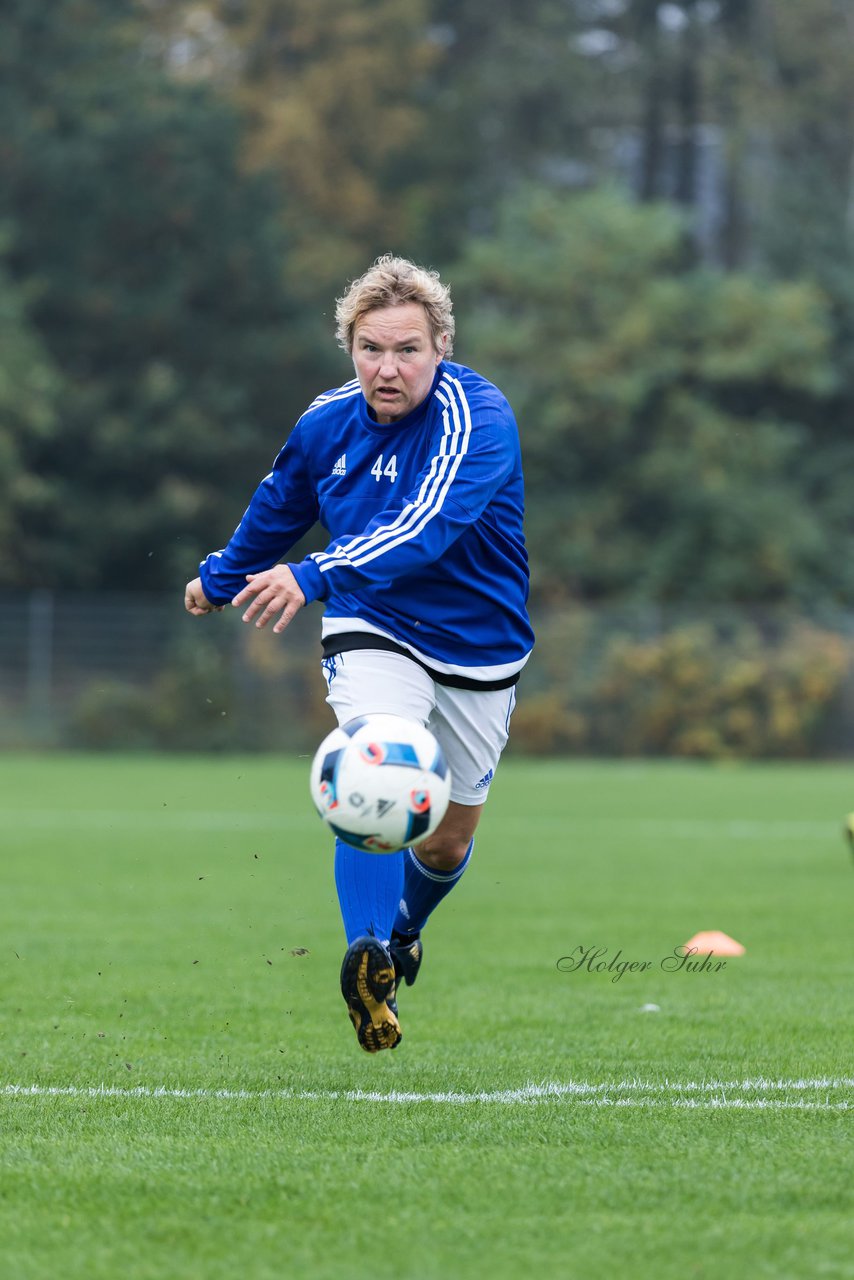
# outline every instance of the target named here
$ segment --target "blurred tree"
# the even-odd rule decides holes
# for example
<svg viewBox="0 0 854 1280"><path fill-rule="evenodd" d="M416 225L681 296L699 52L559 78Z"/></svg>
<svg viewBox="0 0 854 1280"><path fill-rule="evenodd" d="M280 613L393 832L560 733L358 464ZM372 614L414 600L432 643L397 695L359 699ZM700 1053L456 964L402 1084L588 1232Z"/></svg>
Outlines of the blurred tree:
<svg viewBox="0 0 854 1280"><path fill-rule="evenodd" d="M730 222L725 228L723 259L728 266L758 261L784 275L825 274L824 284L833 291L833 275L841 256L850 260L853 251L851 157L854 146L854 14L847 0L803 0L795 6L780 0L722 0L709 70L709 104L724 126L728 165Z"/></svg>
<svg viewBox="0 0 854 1280"><path fill-rule="evenodd" d="M829 308L818 291L806 284L775 285L746 277L685 269L683 219L665 206L634 206L610 191L563 199L541 189L528 189L504 205L495 235L473 240L458 271L459 357L494 375L515 406L522 432L530 499L528 523L536 590L547 596L597 597L630 594L658 600L781 600L823 593L854 600L854 571L835 555L833 523L807 501L802 474L811 449L809 417L832 391Z"/></svg>
<svg viewBox="0 0 854 1280"><path fill-rule="evenodd" d="M758 0L712 3L703 0L573 0L587 27L581 46L600 73L592 79L593 115L610 118L610 128L595 131L600 169L620 178L644 201L669 200L693 211L689 227L697 250L718 262L727 251L734 255L729 265L736 266L745 250L742 193L746 93L743 69L752 62L752 12Z"/></svg>
<svg viewBox="0 0 854 1280"><path fill-rule="evenodd" d="M431 34L442 52L434 64L426 95L431 127L424 148L423 164L437 177L430 229L434 251L442 257L452 254L471 233L493 230L496 205L521 181L537 180L559 188L584 186L594 179L592 135L608 124L613 112L595 86L600 70L577 43L586 30L576 5L566 0L530 0L524 7L510 0L430 0Z"/></svg>
<svg viewBox="0 0 854 1280"><path fill-rule="evenodd" d="M695 209L698 219L712 224L702 246L707 257L731 269L762 263L791 276L814 270L816 260L831 249L837 256L843 229L850 257L851 207L850 157L854 146L854 13L846 0L726 0L573 0L572 7L583 30L576 43L599 74L587 76L592 143L603 168L628 179L641 199L670 199Z"/></svg>
<svg viewBox="0 0 854 1280"><path fill-rule="evenodd" d="M155 0L9 0L0 7L0 219L10 230L0 363L0 490L7 500L5 582L156 586L176 580L213 541L226 538L241 503L304 402L348 371L331 340L333 294L377 252L392 247L443 268L463 254L460 357L490 365L521 411L532 496L531 527L545 586L594 596L636 590L657 596L780 597L816 590L852 598L854 539L846 481L854 460L854 345L852 16L846 0L675 0L533 0L524 9L503 0ZM714 261L820 284L821 289L692 271L687 221L651 202L665 194L686 209L718 201ZM651 207L636 210L614 196L565 201L559 190L589 186L607 169L633 175ZM712 195L699 179L701 140L720 142L721 173Z"/></svg>
<svg viewBox="0 0 854 1280"><path fill-rule="evenodd" d="M427 0L217 0L205 7L219 25L236 59L225 86L248 124L247 168L276 170L288 199L282 213L292 248L288 261L288 286L295 297L315 301L363 270L380 251L410 249L414 241L423 242L425 172L420 153L429 124L422 102L425 78L438 50L428 27ZM187 23L187 5L172 10L173 30Z"/></svg>
<svg viewBox="0 0 854 1280"><path fill-rule="evenodd" d="M14 287L26 290L33 327L63 381L56 428L34 436L29 457L49 496L39 512L38 528L9 550L4 570L7 581L67 586L170 586L192 571L199 553L228 536L250 486L269 464L292 417L316 391L324 360L303 339L298 316L284 294L282 265L287 250L275 187L264 175L242 176L238 164L241 133L235 111L203 85L182 85L167 77L146 54L138 7L128 0L53 0L41 6L12 0L0 9L0 114L5 122L0 152L0 216L13 228L8 267Z"/></svg>
<svg viewBox="0 0 854 1280"><path fill-rule="evenodd" d="M763 110L765 147L761 164L752 166L749 190L757 255L765 268L782 278L814 278L832 301L839 391L822 413L814 418L811 435L812 447L804 460L803 482L813 508L820 510L835 532L832 559L842 567L854 560L854 526L847 480L854 469L854 437L850 428L854 412L854 97L854 11L847 0L814 0L789 6L780 0L754 0L758 13L762 75L758 82L766 89Z"/></svg>
<svg viewBox="0 0 854 1280"><path fill-rule="evenodd" d="M38 569L39 530L45 512L55 500L54 487L36 464L40 454L53 441L57 426L57 409L61 380L27 314L27 301L0 263L0 585L27 581L27 576Z"/></svg>
<svg viewBox="0 0 854 1280"><path fill-rule="evenodd" d="M177 5L147 1L168 45L189 53L181 73L215 77L246 115L250 128L249 163L275 167L289 195L287 226L295 247L292 289L309 293L320 280L335 288L376 253L391 247L433 261L446 261L473 227L489 227L494 203L522 177L552 175L557 184L590 180L579 159L585 148L585 129L594 123L585 112L596 70L572 44L579 26L568 0L533 0L524 10L509 0L237 0L194 0Z"/></svg>

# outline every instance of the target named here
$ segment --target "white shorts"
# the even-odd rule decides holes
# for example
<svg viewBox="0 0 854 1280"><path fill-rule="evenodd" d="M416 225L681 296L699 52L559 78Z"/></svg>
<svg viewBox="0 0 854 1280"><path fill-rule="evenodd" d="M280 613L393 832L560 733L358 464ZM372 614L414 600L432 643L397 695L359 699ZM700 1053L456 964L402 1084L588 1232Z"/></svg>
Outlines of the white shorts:
<svg viewBox="0 0 854 1280"><path fill-rule="evenodd" d="M417 663L397 653L373 650L354 650L323 659L322 665L328 685L327 700L341 725L366 713L388 713L405 716L426 725L440 742L451 772L451 800L464 805L475 806L484 804L509 732L509 721L515 705L515 687L494 691L459 689L439 684Z"/></svg>

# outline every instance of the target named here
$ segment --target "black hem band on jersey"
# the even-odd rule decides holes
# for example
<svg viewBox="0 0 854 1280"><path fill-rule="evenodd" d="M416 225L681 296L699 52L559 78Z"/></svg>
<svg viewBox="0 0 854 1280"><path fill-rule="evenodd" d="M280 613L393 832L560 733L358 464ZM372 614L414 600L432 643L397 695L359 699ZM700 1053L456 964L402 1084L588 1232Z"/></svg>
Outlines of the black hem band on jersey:
<svg viewBox="0 0 854 1280"><path fill-rule="evenodd" d="M521 670L496 680L482 680L438 671L419 659L403 646L391 639L374 633L354 632L344 632L325 637L322 641L323 658L327 658L351 651L366 650L392 652L409 659L424 670L437 683L448 687L478 691L496 691L512 687L518 682Z"/></svg>

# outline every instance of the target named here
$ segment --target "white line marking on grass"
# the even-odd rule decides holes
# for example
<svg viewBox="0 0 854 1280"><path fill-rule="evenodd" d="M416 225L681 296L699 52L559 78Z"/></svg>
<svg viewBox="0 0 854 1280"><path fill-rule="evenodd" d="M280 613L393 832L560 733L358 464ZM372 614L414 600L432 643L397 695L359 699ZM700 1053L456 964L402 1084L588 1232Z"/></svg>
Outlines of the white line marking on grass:
<svg viewBox="0 0 854 1280"><path fill-rule="evenodd" d="M0 817L7 829L42 830L108 831L128 828L161 831L229 831L280 830L283 818L281 811L167 811L155 809L137 810L129 809L42 810L0 810ZM288 824L314 828L318 824L315 815L307 811L305 815L288 815Z"/></svg>
<svg viewBox="0 0 854 1280"><path fill-rule="evenodd" d="M117 827L125 828L129 822L136 828L160 830L211 831L279 830L282 820L281 811L234 810L204 811L156 808L151 806L143 809L84 808L80 809L26 809L0 808L0 816L6 828L28 830L112 830ZM633 833L681 840L707 837L746 840L802 841L808 838L826 838L836 832L840 825L831 821L727 818L701 819L590 818L579 822L579 826L606 832L631 828ZM288 822L313 827L318 824L314 813L307 810L304 815L288 815ZM540 820L544 826L567 826L567 818L547 817Z"/></svg>
<svg viewBox="0 0 854 1280"><path fill-rule="evenodd" d="M431 1103L458 1105L497 1104L501 1105L538 1104L559 1101L579 1106L640 1108L669 1107L696 1110L793 1110L829 1112L854 1110L854 1077L820 1077L811 1079L771 1080L760 1077L738 1081L651 1082L634 1079L611 1082L556 1082L532 1083L516 1089L472 1092L426 1092L343 1090L274 1090L179 1088L160 1086L61 1086L6 1084L0 1088L0 1096L10 1098L45 1097L245 1101L344 1102L404 1105ZM851 1092L851 1097L839 1097L839 1092Z"/></svg>

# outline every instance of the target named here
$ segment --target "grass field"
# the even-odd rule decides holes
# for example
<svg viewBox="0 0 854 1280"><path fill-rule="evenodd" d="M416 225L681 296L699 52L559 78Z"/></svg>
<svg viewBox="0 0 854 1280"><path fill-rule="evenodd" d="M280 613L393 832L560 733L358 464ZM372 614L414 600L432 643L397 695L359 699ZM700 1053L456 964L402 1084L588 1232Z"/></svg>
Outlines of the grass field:
<svg viewBox="0 0 854 1280"><path fill-rule="evenodd" d="M0 759L0 1028L0 1275L14 1279L280 1278L637 1277L854 1277L854 1072L852 1031L854 864L840 836L843 817L854 805L852 768L841 765L729 766L506 762L499 775L468 874L431 921L420 982L400 995L403 1044L373 1058L359 1051L336 982L343 946L326 837L306 798L307 760L8 756ZM666 972L660 962L699 929L722 929L747 947L720 970ZM606 962L648 962L643 972L597 972L557 963L595 946Z"/></svg>

